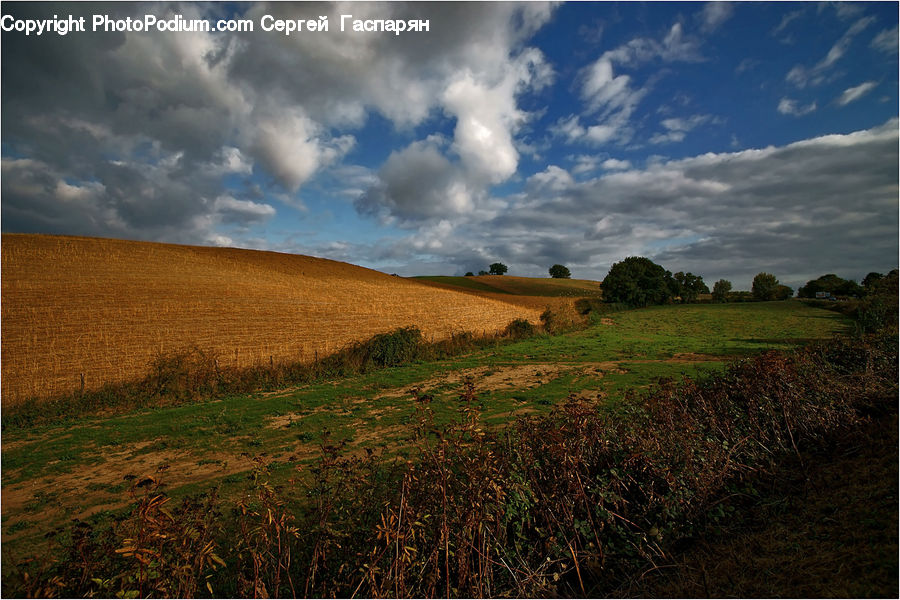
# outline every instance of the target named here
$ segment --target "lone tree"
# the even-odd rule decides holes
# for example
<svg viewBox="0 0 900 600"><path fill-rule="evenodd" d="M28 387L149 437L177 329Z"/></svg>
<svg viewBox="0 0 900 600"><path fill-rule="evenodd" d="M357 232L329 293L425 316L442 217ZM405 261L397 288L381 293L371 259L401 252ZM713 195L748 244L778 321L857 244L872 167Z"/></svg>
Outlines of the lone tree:
<svg viewBox="0 0 900 600"><path fill-rule="evenodd" d="M494 275L501 275L505 274L508 270L507 266L502 263L497 262L490 265L489 268L489 274Z"/></svg>
<svg viewBox="0 0 900 600"><path fill-rule="evenodd" d="M645 257L629 257L618 263L614 263L602 283L604 301L624 303L634 307L642 307L654 304L662 304L670 300L674 295L669 283L674 281L669 272Z"/></svg>
<svg viewBox="0 0 900 600"><path fill-rule="evenodd" d="M761 272L754 277L752 284L752 294L754 299L762 301L775 300L779 291L779 284L778 280L773 274Z"/></svg>
<svg viewBox="0 0 900 600"><path fill-rule="evenodd" d="M732 288L731 282L727 280L721 279L714 284L712 292L712 297L715 302L722 303L727 302L728 295Z"/></svg>
<svg viewBox="0 0 900 600"><path fill-rule="evenodd" d="M552 278L571 278L571 274L569 269L565 266L560 264L555 264L549 269L549 273Z"/></svg>

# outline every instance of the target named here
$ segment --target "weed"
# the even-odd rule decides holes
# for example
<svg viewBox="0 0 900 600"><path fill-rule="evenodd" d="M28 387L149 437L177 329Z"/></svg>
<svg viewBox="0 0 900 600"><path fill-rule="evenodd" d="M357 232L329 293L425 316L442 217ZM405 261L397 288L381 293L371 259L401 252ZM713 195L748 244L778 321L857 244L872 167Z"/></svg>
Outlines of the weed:
<svg viewBox="0 0 900 600"><path fill-rule="evenodd" d="M156 477L133 478L131 512L104 533L82 523L59 538L58 562L24 562L3 582L6 595L162 595L436 597L548 596L606 594L631 576L661 563L675 540L732 517L723 499L737 492L752 494L753 473L769 470L786 456L801 456L805 448L822 444L828 435L858 427L867 411L896 409L897 379L896 336L819 343L796 353L767 352L696 380L662 380L648 393L611 412L577 395L557 404L547 416L520 419L502 431L482 428L475 382L465 381L456 407L457 419L443 427L436 425L432 396L414 391L415 410L410 420L411 447L396 460L374 454L344 458L344 444L323 430L320 459L283 489L269 483L270 461L255 457L248 488L226 522L215 492L188 499L175 509Z"/></svg>

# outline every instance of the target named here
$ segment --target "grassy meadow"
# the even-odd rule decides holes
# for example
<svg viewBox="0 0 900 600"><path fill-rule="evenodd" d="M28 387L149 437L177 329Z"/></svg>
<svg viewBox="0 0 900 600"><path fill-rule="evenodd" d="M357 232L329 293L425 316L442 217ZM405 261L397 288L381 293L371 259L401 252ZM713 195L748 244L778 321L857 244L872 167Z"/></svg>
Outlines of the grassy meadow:
<svg viewBox="0 0 900 600"><path fill-rule="evenodd" d="M113 417L87 416L45 426L7 429L3 434L3 543L14 555L32 550L46 532L76 517L104 520L128 504L126 477L153 474L162 465L168 494L178 497L218 484L224 497L242 488L253 465L251 457L266 455L274 484L285 485L296 473L296 467L319 459L323 442L341 444L350 456L370 449L402 456L407 446L416 407L413 390L431 396L430 406L439 424L458 417L458 399L468 380L473 381L483 423L500 427L520 416L545 414L572 395L594 399L614 409L624 404L629 390L643 391L661 379L721 370L729 361L770 349L787 349L807 341L825 339L847 330L850 322L840 315L795 302L737 304L667 306L611 313L597 318L588 329L555 336L540 335L522 341L500 344L447 360L415 363L279 391L229 397L214 401L141 411Z"/></svg>

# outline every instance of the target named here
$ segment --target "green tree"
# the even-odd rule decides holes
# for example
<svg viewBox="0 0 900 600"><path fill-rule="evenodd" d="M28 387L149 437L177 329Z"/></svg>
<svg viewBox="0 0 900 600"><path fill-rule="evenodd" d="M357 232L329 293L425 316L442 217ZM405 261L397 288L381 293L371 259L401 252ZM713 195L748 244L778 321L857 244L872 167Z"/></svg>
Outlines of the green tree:
<svg viewBox="0 0 900 600"><path fill-rule="evenodd" d="M668 301L674 296L670 285L671 275L662 267L643 257L629 257L620 262L614 263L602 283L603 297L605 302L617 302L636 307L641 307L656 304L662 304Z"/></svg>
<svg viewBox="0 0 900 600"><path fill-rule="evenodd" d="M571 274L569 269L565 266L560 264L555 264L549 269L549 273L552 278L571 278Z"/></svg>
<svg viewBox="0 0 900 600"><path fill-rule="evenodd" d="M860 297L863 293L863 288L853 280L846 280L834 274L826 274L814 280L810 280L798 290L798 296L802 298L815 298L818 292L826 292L834 295Z"/></svg>
<svg viewBox="0 0 900 600"><path fill-rule="evenodd" d="M779 284L778 280L773 274L761 272L754 277L752 284L752 294L754 299L762 301L770 300L774 300L776 296L776 291Z"/></svg>
<svg viewBox="0 0 900 600"><path fill-rule="evenodd" d="M674 280L673 293L681 297L683 303L690 303L696 301L699 294L704 294L709 293L709 289L703 281L702 276L695 275L691 273L678 272L671 278Z"/></svg>
<svg viewBox="0 0 900 600"><path fill-rule="evenodd" d="M468 277L474 276L473 272L470 271L465 273L465 276Z"/></svg>
<svg viewBox="0 0 900 600"><path fill-rule="evenodd" d="M489 268L489 274L494 275L501 275L505 274L508 270L507 266L502 263L497 262L490 265Z"/></svg>
<svg viewBox="0 0 900 600"><path fill-rule="evenodd" d="M869 272L862 281L862 285L864 289L866 294L872 293L877 282L881 280L884 276L883 274L876 272Z"/></svg>
<svg viewBox="0 0 900 600"><path fill-rule="evenodd" d="M793 290L791 287L779 284L774 290L773 299L778 300L785 300L791 298L793 295Z"/></svg>
<svg viewBox="0 0 900 600"><path fill-rule="evenodd" d="M714 301L721 303L727 302L728 295L732 288L731 281L720 279L713 285L712 296Z"/></svg>

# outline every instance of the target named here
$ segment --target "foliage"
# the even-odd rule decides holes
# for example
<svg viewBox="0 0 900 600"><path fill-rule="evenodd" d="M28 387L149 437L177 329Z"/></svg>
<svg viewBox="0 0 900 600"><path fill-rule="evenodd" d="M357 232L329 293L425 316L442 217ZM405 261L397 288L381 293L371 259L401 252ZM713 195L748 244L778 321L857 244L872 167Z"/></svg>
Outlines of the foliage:
<svg viewBox="0 0 900 600"><path fill-rule="evenodd" d="M504 331L504 336L514 339L520 339L532 337L537 331L534 325L530 322L524 319L516 319L507 326Z"/></svg>
<svg viewBox="0 0 900 600"><path fill-rule="evenodd" d="M846 280L834 274L826 274L814 280L810 280L798 290L798 297L803 298L816 298L817 292L827 292L831 295L835 296L854 297L859 297L863 295L863 288L853 280ZM870 279L870 286L873 280ZM875 274L870 274L868 277Z"/></svg>
<svg viewBox="0 0 900 600"><path fill-rule="evenodd" d="M497 262L493 263L489 266L489 274L494 275L503 275L508 271L508 267L502 263Z"/></svg>
<svg viewBox="0 0 900 600"><path fill-rule="evenodd" d="M604 301L611 302L619 302L635 307L642 307L654 304L664 304L672 298L673 292L670 288L668 274L662 267L643 257L628 257L622 261L613 264L609 272L602 283Z"/></svg>
<svg viewBox="0 0 900 600"><path fill-rule="evenodd" d="M787 300L793 296L793 289L787 286L780 284L776 286L773 299L778 300Z"/></svg>
<svg viewBox="0 0 900 600"><path fill-rule="evenodd" d="M488 431L481 426L475 382L467 382L458 400L458 420L445 427L436 427L430 396L415 392L416 413L410 424L414 451L405 462L369 455L347 458L323 435L322 458L298 484L304 503L292 503L290 491L269 485L261 456L245 495L227 520L214 493L190 499L173 511L157 478L137 478L147 490L121 522L104 532L87 526L59 539L59 550L4 572L4 595L76 596L413 597L458 597L606 595L631 574L651 569L667 556L674 542L725 516L714 509L737 488L748 490L753 473L770 469L787 453L795 454L861 422L860 410L895 410L897 387L896 336L833 340L792 354L769 352L733 364L726 372L700 380L667 381L614 414L585 399L572 396L545 417L522 418L503 431Z"/></svg>
<svg viewBox="0 0 900 600"><path fill-rule="evenodd" d="M549 273L552 278L560 279L564 278L566 279L571 278L571 273L569 269L565 266L560 264L555 264L549 268Z"/></svg>
<svg viewBox="0 0 900 600"><path fill-rule="evenodd" d="M706 294L710 293L709 289L703 281L702 276L691 274L693 273L676 272L672 278L674 282L673 293L681 298L682 303L690 303L695 302L699 294Z"/></svg>
<svg viewBox="0 0 900 600"><path fill-rule="evenodd" d="M469 271L465 273L465 277L470 277L474 276L473 272Z"/></svg>
<svg viewBox="0 0 900 600"><path fill-rule="evenodd" d="M857 309L857 320L860 330L864 333L872 333L883 330L896 332L898 325L898 287L898 270L894 269L886 275L870 282L866 296L860 303Z"/></svg>
<svg viewBox="0 0 900 600"><path fill-rule="evenodd" d="M728 295L732 288L731 281L720 279L713 285L712 295L714 302L723 303L728 301Z"/></svg>
<svg viewBox="0 0 900 600"><path fill-rule="evenodd" d="M761 301L775 300L779 284L778 280L772 273L761 272L754 277L751 290L754 299Z"/></svg>
<svg viewBox="0 0 900 600"><path fill-rule="evenodd" d="M865 294L869 294L874 288L878 281L882 279L885 276L883 274L876 272L871 272L866 275L862 281L862 286Z"/></svg>
<svg viewBox="0 0 900 600"><path fill-rule="evenodd" d="M367 364L371 363L377 367L397 366L410 361L416 357L423 341L421 332L417 327L398 328L392 332L376 335L364 345Z"/></svg>

